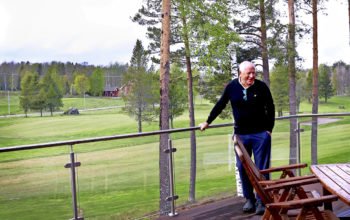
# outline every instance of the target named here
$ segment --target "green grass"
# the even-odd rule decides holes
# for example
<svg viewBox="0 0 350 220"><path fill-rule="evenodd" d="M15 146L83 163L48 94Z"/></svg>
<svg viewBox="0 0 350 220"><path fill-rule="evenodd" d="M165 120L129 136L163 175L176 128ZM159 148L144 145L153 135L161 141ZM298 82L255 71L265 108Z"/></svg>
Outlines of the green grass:
<svg viewBox="0 0 350 220"><path fill-rule="evenodd" d="M350 101L348 101L349 97L350 96L334 96L327 100L327 103L324 102L324 98L319 101L319 113L339 112L350 112ZM313 112L312 111L312 103L304 102L302 102L300 106L300 112L307 113Z"/></svg>
<svg viewBox="0 0 350 220"><path fill-rule="evenodd" d="M19 114L23 112L19 105L19 93L17 92L12 92L0 91L0 115L13 114Z"/></svg>
<svg viewBox="0 0 350 220"><path fill-rule="evenodd" d="M84 99L80 97L67 97L62 99L63 105L59 110L64 111L72 107L77 108L81 110L86 109L115 106L123 106L124 104L121 98L103 97L88 97L88 96ZM19 92L11 92L9 93L4 91L0 91L0 115L17 114L24 114L24 113L19 104ZM30 113L32 112L27 112Z"/></svg>
<svg viewBox="0 0 350 220"><path fill-rule="evenodd" d="M80 210L86 219L133 219L158 210L159 196L159 136L146 137L78 145L74 147L78 161L82 164L78 169L78 196ZM69 170L63 167L69 160L70 146L36 150L2 153L0 159L0 219L32 219L68 219L72 217ZM137 132L137 123L119 110L111 109L107 110L82 112L79 116L68 116L40 117L0 118L0 147L97 137ZM214 197L232 196L235 191L233 152L229 145L232 128L209 129L204 132L197 132L197 165L196 200L202 200ZM349 150L350 117L340 117L341 121L319 126L318 153L320 163L350 162ZM175 167L176 194L180 196L177 205L187 204L189 181L190 153L189 132L171 134L174 147L178 149L174 157ZM289 149L289 121L277 121L273 134L272 166L288 163ZM338 106L343 105L347 109L350 105L349 97L333 97L329 102L320 104L320 112L339 112ZM302 155L302 162L310 163L310 126L302 125L305 130L301 135ZM204 121L213 105L203 100L196 100L196 123ZM111 106L121 100L88 98L85 103L91 107ZM65 106L82 108L82 98L68 98L64 100ZM187 114L175 119L175 128L188 127L188 117ZM144 131L158 130L158 122L144 123ZM310 108L309 104L303 103L300 107L305 114ZM216 119L215 124L232 121ZM309 173L307 168L303 173ZM0 104L4 102L0 98Z"/></svg>

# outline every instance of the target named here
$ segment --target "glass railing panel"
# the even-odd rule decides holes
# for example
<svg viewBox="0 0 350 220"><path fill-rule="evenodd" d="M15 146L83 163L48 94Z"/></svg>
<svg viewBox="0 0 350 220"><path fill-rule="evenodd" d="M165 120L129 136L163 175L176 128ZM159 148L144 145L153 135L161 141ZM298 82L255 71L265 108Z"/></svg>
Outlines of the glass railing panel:
<svg viewBox="0 0 350 220"><path fill-rule="evenodd" d="M234 159L233 146L231 140L232 133L232 128L228 127L229 128L209 129L204 132L196 131L197 136L196 143L196 165L197 169L196 173L195 194L196 202L218 198L216 199L234 195L236 191L235 184L236 184L234 174ZM177 206L189 203L190 172L191 162L191 154L190 139L188 134L188 137L179 139L174 138L173 145L177 150L175 154L175 182L176 194L180 197L177 201Z"/></svg>
<svg viewBox="0 0 350 220"><path fill-rule="evenodd" d="M271 167L275 167L287 165L289 164L290 151L289 146L289 127L288 128L288 132L285 127L287 121L276 121L276 125L274 130L272 134L271 156ZM281 173L277 172L271 174L271 179L275 179L280 177ZM294 158L295 161L297 161L297 158ZM288 126L289 126L289 122L288 121Z"/></svg>
<svg viewBox="0 0 350 220"><path fill-rule="evenodd" d="M158 214L159 206L159 142L153 142L140 145L140 140L136 138L132 140L128 140L128 144L121 144L122 140L108 141L81 145L75 149L78 153L77 160L82 163L78 170L78 178L79 206L85 218L90 219L135 219L143 216Z"/></svg>
<svg viewBox="0 0 350 220"><path fill-rule="evenodd" d="M62 219L68 219L72 218L71 192L69 170L65 169L64 165L69 162L68 148L62 146L61 149L57 148L3 153L1 154L0 165L0 219L5 220L15 219L19 220Z"/></svg>
<svg viewBox="0 0 350 220"><path fill-rule="evenodd" d="M318 128L317 152L318 160L318 164L339 163L350 163L349 149L350 137L350 116L343 116L341 117L324 117L319 119ZM307 162L307 163L311 164L311 118L307 118L309 119L301 123L301 128L305 131L301 133L301 156L302 160Z"/></svg>

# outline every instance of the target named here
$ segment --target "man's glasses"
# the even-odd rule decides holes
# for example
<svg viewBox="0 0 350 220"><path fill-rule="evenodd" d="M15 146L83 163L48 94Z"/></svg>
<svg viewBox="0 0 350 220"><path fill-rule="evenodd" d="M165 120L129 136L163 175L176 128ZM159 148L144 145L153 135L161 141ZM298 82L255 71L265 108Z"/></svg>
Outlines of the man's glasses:
<svg viewBox="0 0 350 220"><path fill-rule="evenodd" d="M247 100L247 90L246 89L242 90L243 92L243 98L246 102Z"/></svg>

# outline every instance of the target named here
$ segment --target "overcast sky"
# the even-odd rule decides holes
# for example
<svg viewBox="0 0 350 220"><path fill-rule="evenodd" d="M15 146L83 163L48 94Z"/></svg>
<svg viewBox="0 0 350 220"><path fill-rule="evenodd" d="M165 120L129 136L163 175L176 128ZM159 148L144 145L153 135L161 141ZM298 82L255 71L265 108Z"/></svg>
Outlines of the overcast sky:
<svg viewBox="0 0 350 220"><path fill-rule="evenodd" d="M129 61L137 38L145 40L145 28L130 21L130 16L134 15L141 6L142 0L16 0L0 0L0 62L17 61L44 62L57 61L86 62L97 65L107 65L113 62L125 63ZM328 16L319 14L319 62L331 64L336 61L341 60L349 64L350 60L349 33L347 7L344 0L335 1L331 0L327 5ZM312 44L309 38L300 44L298 51L306 59L304 67L312 67Z"/></svg>

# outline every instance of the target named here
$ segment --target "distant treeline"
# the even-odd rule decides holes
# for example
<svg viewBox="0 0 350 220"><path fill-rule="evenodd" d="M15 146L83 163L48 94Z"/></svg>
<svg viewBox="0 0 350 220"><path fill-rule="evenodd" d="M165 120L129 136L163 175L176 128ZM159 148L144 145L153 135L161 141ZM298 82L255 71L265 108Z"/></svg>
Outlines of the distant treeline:
<svg viewBox="0 0 350 220"><path fill-rule="evenodd" d="M59 75L67 79L66 83L70 84L74 83L74 75L79 74L83 74L90 77L93 72L98 68L103 73L105 82L105 86L110 87L121 87L121 78L123 74L127 71L128 64L113 63L107 66L100 66L90 65L87 63L79 63L65 62L67 63L53 61L49 63L38 63L22 62L18 63L14 62L5 62L1 63L0 68L0 90L5 90L16 91L20 90L20 85L21 79L24 75L26 71L33 72L37 73L40 78L46 75L50 69L54 69Z"/></svg>

